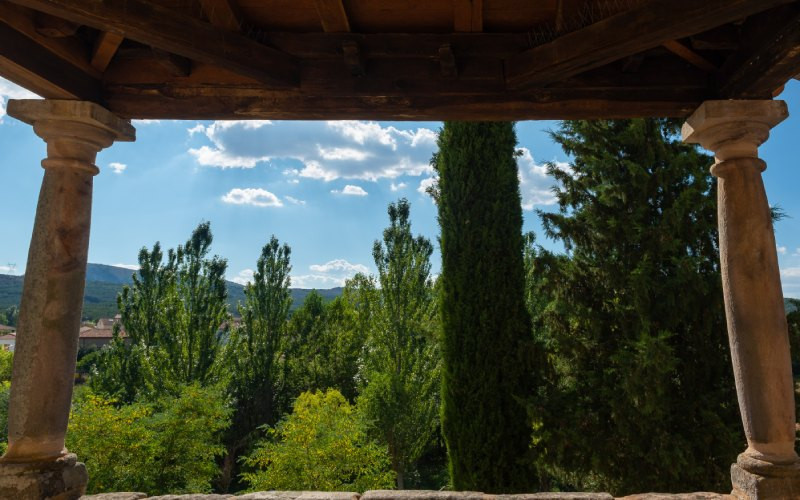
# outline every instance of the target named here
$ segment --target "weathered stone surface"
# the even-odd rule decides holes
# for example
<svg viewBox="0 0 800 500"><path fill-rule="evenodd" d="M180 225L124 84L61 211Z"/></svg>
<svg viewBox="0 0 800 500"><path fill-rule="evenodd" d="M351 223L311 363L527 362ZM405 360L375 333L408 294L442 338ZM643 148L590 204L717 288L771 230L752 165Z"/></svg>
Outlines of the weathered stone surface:
<svg viewBox="0 0 800 500"><path fill-rule="evenodd" d="M539 492L541 493L508 495L485 495L484 500L573 500L614 500L611 494L601 492L599 493L587 492Z"/></svg>
<svg viewBox="0 0 800 500"><path fill-rule="evenodd" d="M85 491L88 477L84 464L78 462L75 454L68 454L56 460L37 462L13 463L4 463L0 469L0 498L4 499L25 500L39 500L43 499L58 500L75 500L81 497Z"/></svg>
<svg viewBox="0 0 800 500"><path fill-rule="evenodd" d="M795 452L795 407L787 328L774 235L769 207L761 175L767 164L758 157L758 147L769 138L769 130L788 116L786 102L772 100L734 101L706 101L686 121L681 132L685 141L699 144L715 153L716 162L711 171L718 179L718 196L720 257L728 330L739 405L748 445L745 455L777 464L793 463L799 459Z"/></svg>
<svg viewBox="0 0 800 500"><path fill-rule="evenodd" d="M106 493L91 495L86 495L80 498L80 500L139 500L147 498L147 494L139 492L117 492L113 493Z"/></svg>
<svg viewBox="0 0 800 500"><path fill-rule="evenodd" d="M366 492L362 495L361 500L483 500L485 495L480 492L461 492L449 491L427 490L372 490Z"/></svg>
<svg viewBox="0 0 800 500"><path fill-rule="evenodd" d="M666 494L664 493L648 493L636 494L623 497L618 497L617 500L734 500L733 496L729 494L724 494L708 492L694 492L692 493Z"/></svg>
<svg viewBox="0 0 800 500"><path fill-rule="evenodd" d="M756 471L751 472L744 467L750 464L741 460L731 466L731 476L733 487L732 496L739 500L745 500L800 499L800 463L787 466L761 464Z"/></svg>
<svg viewBox="0 0 800 500"><path fill-rule="evenodd" d="M237 500L359 500L360 494L353 492L330 492L308 491L267 491L265 492L257 492L234 497Z"/></svg>
<svg viewBox="0 0 800 500"><path fill-rule="evenodd" d="M236 497L230 495L210 494L185 494L183 495L165 495L159 496L147 497L147 500L228 500Z"/></svg>

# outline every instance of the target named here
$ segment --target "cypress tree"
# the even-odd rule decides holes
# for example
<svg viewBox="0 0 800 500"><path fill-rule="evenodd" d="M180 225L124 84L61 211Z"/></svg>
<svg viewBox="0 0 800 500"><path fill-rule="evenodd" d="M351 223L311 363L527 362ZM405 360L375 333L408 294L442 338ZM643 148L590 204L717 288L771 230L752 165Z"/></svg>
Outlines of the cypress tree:
<svg viewBox="0 0 800 500"><path fill-rule="evenodd" d="M564 486L579 489L601 489L620 495L640 491L718 491L729 486L729 466L743 446L726 334L718 258L715 185L707 169L713 160L679 139L676 121L656 119L563 122L551 136L573 159L568 169L554 164L547 169L557 182L558 212L540 214L547 236L563 244L566 254L555 254L538 248L530 261L530 298L536 335L542 336L555 370L551 385L532 404L538 460Z"/></svg>
<svg viewBox="0 0 800 500"><path fill-rule="evenodd" d="M439 150L431 161L439 176L438 190L434 195L438 203L442 260L441 287L441 306L443 366L442 395L442 429L449 455L449 469L452 485L457 490L473 490L497 493L529 491L534 489L533 476L523 460L530 443L530 432L525 410L518 398L528 396L531 368L523 359L531 333L530 320L524 301L522 218L516 157L516 138L513 123L472 123L446 122L438 139Z"/></svg>

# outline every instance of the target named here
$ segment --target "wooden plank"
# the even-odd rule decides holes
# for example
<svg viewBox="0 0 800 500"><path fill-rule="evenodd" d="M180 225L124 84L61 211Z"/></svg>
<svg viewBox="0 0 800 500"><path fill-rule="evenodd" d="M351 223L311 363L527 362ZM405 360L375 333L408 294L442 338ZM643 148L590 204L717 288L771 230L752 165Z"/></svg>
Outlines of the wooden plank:
<svg viewBox="0 0 800 500"><path fill-rule="evenodd" d="M695 110L708 95L699 92L675 94L662 101L666 94L660 89L646 93L622 92L615 96L603 96L590 89L583 93L543 90L534 93L485 96L345 96L333 98L316 95L301 95L295 92L264 92L252 95L209 95L174 92L166 93L152 89L137 89L113 86L109 88L107 96L109 109L125 118L176 119L301 119L313 120L351 119L396 120L495 120L499 121L541 119L600 119L657 116L685 117Z"/></svg>
<svg viewBox="0 0 800 500"><path fill-rule="evenodd" d="M743 50L735 54L721 68L718 77L719 92L722 97L738 99L755 98L771 98L780 87L797 74L800 64L800 5L792 5L765 14L752 19L743 28Z"/></svg>
<svg viewBox="0 0 800 500"><path fill-rule="evenodd" d="M681 43L675 40L663 42L662 46L671 52L697 67L710 73L716 72L718 68L714 64Z"/></svg>
<svg viewBox="0 0 800 500"><path fill-rule="evenodd" d="M688 0L652 0L638 7L610 17L581 29L562 36L553 41L527 51L510 59L507 65L507 81L511 87L539 86L549 84L593 68L599 67L660 45L667 41L684 38L786 3L791 0Z"/></svg>
<svg viewBox="0 0 800 500"><path fill-rule="evenodd" d="M37 32L35 24L36 12L7 2L0 1L0 22L4 22L29 38L58 57L65 60L93 78L100 79L101 73L91 66L89 59L90 48L76 37L64 38L52 38L43 36Z"/></svg>
<svg viewBox="0 0 800 500"><path fill-rule="evenodd" d="M315 0L315 4L321 23L322 27L325 32L338 33L345 33L351 31L349 22L342 0Z"/></svg>
<svg viewBox="0 0 800 500"><path fill-rule="evenodd" d="M91 66L101 73L105 71L114 55L117 51L124 38L124 37L118 34L110 32L102 32L98 37L94 46L91 59Z"/></svg>
<svg viewBox="0 0 800 500"><path fill-rule="evenodd" d="M242 27L244 23L243 18L237 5L231 0L200 0L201 8L211 24L218 27L234 32L242 31Z"/></svg>
<svg viewBox="0 0 800 500"><path fill-rule="evenodd" d="M68 62L13 28L4 22L0 22L0 75L46 98L65 99L78 99L102 103L100 82Z"/></svg>
<svg viewBox="0 0 800 500"><path fill-rule="evenodd" d="M454 32L483 32L483 0L453 0L454 18Z"/></svg>
<svg viewBox="0 0 800 500"><path fill-rule="evenodd" d="M288 33L274 32L265 34L266 42L278 49L293 56L304 59L330 58L337 59L341 57L341 46L344 41L355 41L370 58L438 58L438 48L445 44L450 44L454 51L465 56L509 58L531 47L527 34L511 33L458 33L448 34L426 33L385 33L367 34L353 33L349 34L319 33Z"/></svg>
<svg viewBox="0 0 800 500"><path fill-rule="evenodd" d="M442 77L449 78L455 78L458 74L455 57L453 53L452 48L449 44L443 44L439 50L439 56L441 72Z"/></svg>
<svg viewBox="0 0 800 500"><path fill-rule="evenodd" d="M226 68L267 84L282 86L292 86L297 84L298 62L292 57L254 41L240 34L236 34L146 0L107 0L100 2L89 0L11 0L16 3L105 31L117 32L135 41L198 61Z"/></svg>
<svg viewBox="0 0 800 500"><path fill-rule="evenodd" d="M35 14L34 20L37 33L50 38L62 38L75 35L79 27L79 25L57 17L39 12Z"/></svg>
<svg viewBox="0 0 800 500"><path fill-rule="evenodd" d="M357 43L352 41L343 42L342 50L345 64L348 69L351 76L356 77L362 77L366 75L366 63L362 52L361 52Z"/></svg>

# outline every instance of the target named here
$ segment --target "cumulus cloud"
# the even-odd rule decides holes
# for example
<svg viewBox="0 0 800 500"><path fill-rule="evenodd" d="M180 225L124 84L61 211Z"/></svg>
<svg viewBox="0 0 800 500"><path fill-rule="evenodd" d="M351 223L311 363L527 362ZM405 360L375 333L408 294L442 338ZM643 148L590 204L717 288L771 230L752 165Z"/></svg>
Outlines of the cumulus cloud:
<svg viewBox="0 0 800 500"><path fill-rule="evenodd" d="M240 205L250 205L260 207L279 207L283 206L283 202L274 194L266 190L259 188L234 188L222 197L222 201L226 203Z"/></svg>
<svg viewBox="0 0 800 500"><path fill-rule="evenodd" d="M112 162L110 163L109 164L109 168L116 174L120 174L127 169L127 165L117 162Z"/></svg>
<svg viewBox="0 0 800 500"><path fill-rule="evenodd" d="M436 185L438 179L435 177L430 177L421 180L419 185L417 191L422 194L427 194L429 188Z"/></svg>
<svg viewBox="0 0 800 500"><path fill-rule="evenodd" d="M280 121L217 121L207 126L200 124L188 129L189 135L202 134L210 143L188 150L200 165L224 168L253 168L259 163L279 159L300 161L301 167L284 171L284 175L316 179L328 182L339 179L356 179L374 181L384 178L393 179L405 175L418 176L431 172L429 160L436 147L436 134L432 129L422 128L407 130L365 121L330 121L326 122Z"/></svg>
<svg viewBox="0 0 800 500"><path fill-rule="evenodd" d="M522 154L517 160L520 183L520 189L523 209L528 211L533 210L535 206L542 205L551 205L556 202L556 198L551 191L553 180L547 173L545 164L536 164L530 151L526 148L521 148ZM568 168L568 164L557 162L558 167Z"/></svg>
<svg viewBox="0 0 800 500"><path fill-rule="evenodd" d="M0 274L12 274L12 275L16 273L16 265L12 264L8 264L10 265L0 265Z"/></svg>
<svg viewBox="0 0 800 500"><path fill-rule="evenodd" d="M368 273L369 269L364 265L351 263L344 259L335 259L322 264L314 264L309 267L310 274L298 275L292 276L292 285L299 288L328 288L344 286L346 280L351 278L358 273Z"/></svg>
<svg viewBox="0 0 800 500"><path fill-rule="evenodd" d="M787 251L787 247L786 246L782 246L776 245L776 249L778 254L782 255L786 255Z"/></svg>
<svg viewBox="0 0 800 500"><path fill-rule="evenodd" d="M237 283L241 285L245 285L253 281L254 271L253 269L244 269L239 272L236 276L230 279L230 281Z"/></svg>
<svg viewBox="0 0 800 500"><path fill-rule="evenodd" d="M390 185L390 188L392 192L396 192L406 188L407 184L403 182L397 183L392 182Z"/></svg>
<svg viewBox="0 0 800 500"><path fill-rule="evenodd" d="M9 99L31 99L40 98L37 95L7 80L0 78L0 123L3 123L3 119L6 114L6 107Z"/></svg>
<svg viewBox="0 0 800 500"><path fill-rule="evenodd" d="M338 194L350 196L367 196L368 194L362 187L354 185L347 185L341 190L332 190L331 193Z"/></svg>

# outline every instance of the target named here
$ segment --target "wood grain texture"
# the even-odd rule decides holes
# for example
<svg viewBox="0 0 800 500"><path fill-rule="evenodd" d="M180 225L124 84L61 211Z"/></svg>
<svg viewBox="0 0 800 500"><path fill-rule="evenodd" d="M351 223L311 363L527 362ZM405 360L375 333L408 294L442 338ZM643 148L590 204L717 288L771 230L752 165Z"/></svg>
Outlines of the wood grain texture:
<svg viewBox="0 0 800 500"><path fill-rule="evenodd" d="M452 0L454 12L454 32L483 32L483 0Z"/></svg>
<svg viewBox="0 0 800 500"><path fill-rule="evenodd" d="M277 85L292 86L297 84L297 62L292 57L254 41L240 34L232 33L203 21L145 0L108 0L101 2L89 0L12 0L16 3L102 30L116 32L138 42L198 61L221 66L262 82Z"/></svg>
<svg viewBox="0 0 800 500"><path fill-rule="evenodd" d="M626 11L562 36L549 43L536 47L510 59L507 65L507 81L511 87L546 85L593 68L599 67L660 45L667 41L684 38L783 4L790 0L705 0L701 2L694 0L652 0L639 7Z"/></svg>
<svg viewBox="0 0 800 500"><path fill-rule="evenodd" d="M213 25L233 32L240 31L244 21L239 9L233 0L200 0L201 6L205 15Z"/></svg>
<svg viewBox="0 0 800 500"><path fill-rule="evenodd" d="M94 46L91 59L91 65L101 73L105 71L125 37L118 34L110 32L102 32L98 37Z"/></svg>
<svg viewBox="0 0 800 500"><path fill-rule="evenodd" d="M350 25L342 0L315 0L315 4L320 20L322 27L325 32L340 33L345 33L351 31Z"/></svg>

